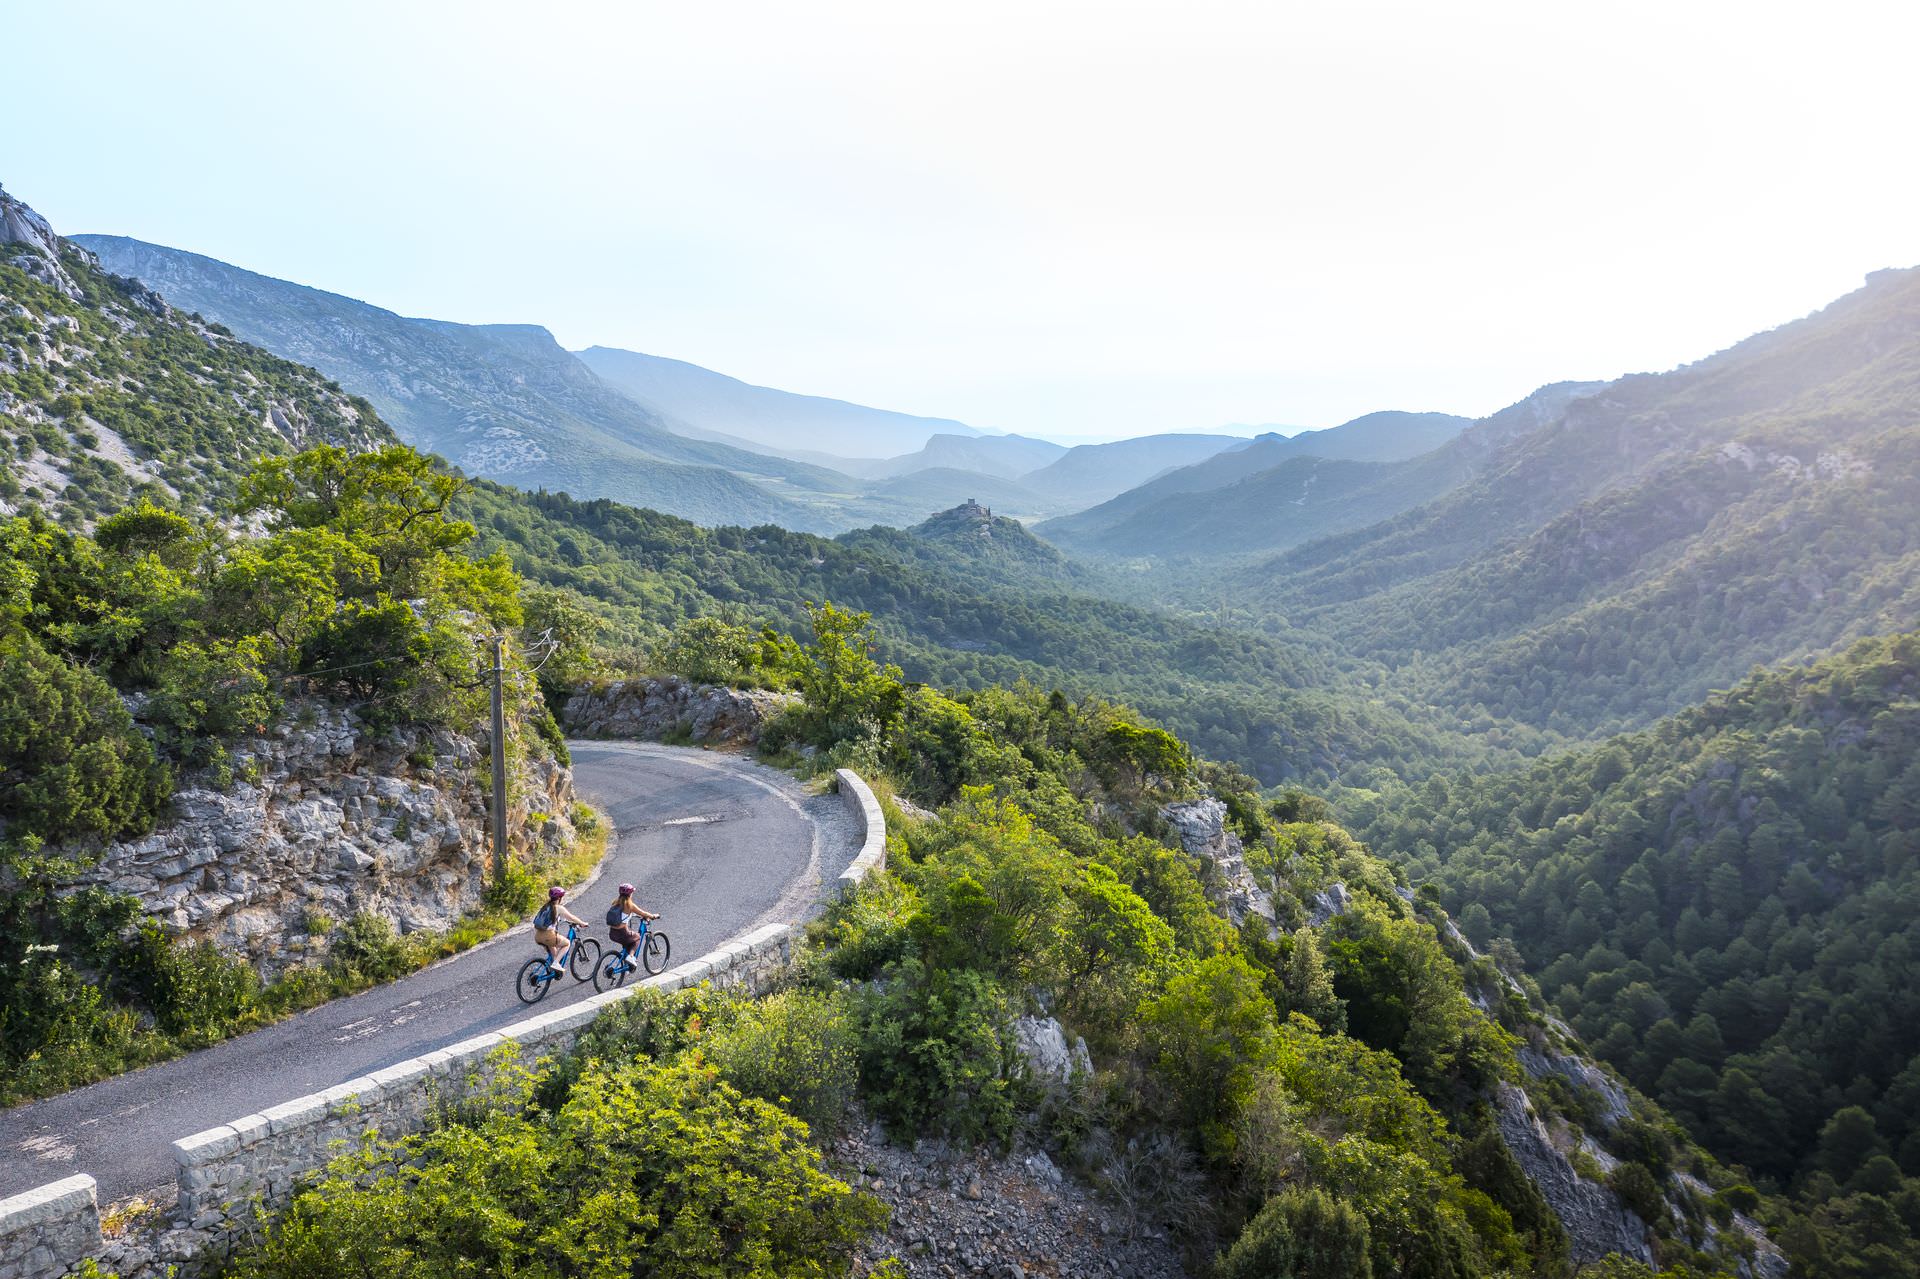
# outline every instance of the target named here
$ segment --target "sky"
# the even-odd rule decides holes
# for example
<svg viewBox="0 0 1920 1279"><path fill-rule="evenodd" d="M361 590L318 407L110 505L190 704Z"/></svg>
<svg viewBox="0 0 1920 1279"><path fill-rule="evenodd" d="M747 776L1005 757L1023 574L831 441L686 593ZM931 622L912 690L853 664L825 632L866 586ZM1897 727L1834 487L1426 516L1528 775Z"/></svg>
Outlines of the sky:
<svg viewBox="0 0 1920 1279"><path fill-rule="evenodd" d="M414 314L468 322L540 322L569 347L606 344L692 361L754 382L1026 433L1083 439L1261 423L1322 427L1383 408L1487 414L1549 381L1671 368L1823 306L1879 267L1920 264L1920 166L1913 163L1912 49L1920 46L1920 6L1908 4L1529 3L874 3L224 4L64 3L8 6L0 182L64 231L130 234Z"/></svg>

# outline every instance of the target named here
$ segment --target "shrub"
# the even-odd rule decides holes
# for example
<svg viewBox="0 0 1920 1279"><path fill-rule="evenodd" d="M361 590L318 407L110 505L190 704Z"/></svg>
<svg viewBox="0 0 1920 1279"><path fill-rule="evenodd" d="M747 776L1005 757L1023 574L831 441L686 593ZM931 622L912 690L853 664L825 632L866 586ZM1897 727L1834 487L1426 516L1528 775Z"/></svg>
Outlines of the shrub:
<svg viewBox="0 0 1920 1279"><path fill-rule="evenodd" d="M902 1132L946 1133L966 1143L1004 1143L1011 1134L1015 1111L1011 1088L1013 1062L1006 1032L1012 1018L1012 1003L991 979L975 971L932 969L911 957L890 968L877 987L862 995L859 1008L861 1081L870 1102L887 1123Z"/></svg>
<svg viewBox="0 0 1920 1279"><path fill-rule="evenodd" d="M334 1161L322 1182L300 1196L254 1250L235 1260L237 1279L341 1279L376 1274L411 1279L456 1275L600 1276L644 1271L657 1279L844 1275L862 1238L885 1221L884 1206L825 1174L801 1124L772 1105L741 1093L693 1060L665 1064L642 1060L590 1065L555 1114L530 1108L533 1076L508 1069L492 1105L465 1120L396 1142L372 1142Z"/></svg>
<svg viewBox="0 0 1920 1279"><path fill-rule="evenodd" d="M383 916L362 912L350 917L334 940L329 956L329 963L345 975L355 976L376 983L400 976L409 968L405 949L391 922Z"/></svg>
<svg viewBox="0 0 1920 1279"><path fill-rule="evenodd" d="M739 1005L733 1017L721 1023L702 1043L703 1052L727 1080L745 1094L778 1104L807 1123L817 1135L837 1129L854 1095L858 1074L856 1029L844 995L792 989Z"/></svg>

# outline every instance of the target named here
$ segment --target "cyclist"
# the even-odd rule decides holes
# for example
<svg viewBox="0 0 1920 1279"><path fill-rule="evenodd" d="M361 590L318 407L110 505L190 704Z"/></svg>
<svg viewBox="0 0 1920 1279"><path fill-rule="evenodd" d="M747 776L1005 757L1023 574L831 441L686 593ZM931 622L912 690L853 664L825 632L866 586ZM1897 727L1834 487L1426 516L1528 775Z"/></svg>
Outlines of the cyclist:
<svg viewBox="0 0 1920 1279"><path fill-rule="evenodd" d="M630 961L641 940L640 932L631 922L636 918L652 922L660 917L641 908L633 901L634 885L624 882L618 886L616 899L607 911L605 916L610 938L622 948L626 958Z"/></svg>
<svg viewBox="0 0 1920 1279"><path fill-rule="evenodd" d="M548 902L534 916L534 941L547 951L550 963L556 971L564 971L571 952L567 940L558 930L558 923L564 921L579 926L587 922L575 915L562 904L566 891L562 886L550 887Z"/></svg>

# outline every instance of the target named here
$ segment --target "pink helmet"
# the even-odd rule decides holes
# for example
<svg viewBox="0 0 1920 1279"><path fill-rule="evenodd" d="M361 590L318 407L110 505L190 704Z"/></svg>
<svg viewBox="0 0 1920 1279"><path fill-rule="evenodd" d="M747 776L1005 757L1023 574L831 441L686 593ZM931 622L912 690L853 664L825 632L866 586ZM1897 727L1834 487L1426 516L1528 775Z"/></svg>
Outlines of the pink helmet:
<svg viewBox="0 0 1920 1279"><path fill-rule="evenodd" d="M549 897L550 901L558 901L565 896L566 891L564 887L554 886L549 889Z"/></svg>
<svg viewBox="0 0 1920 1279"><path fill-rule="evenodd" d="M627 883L623 883L618 886L618 896L623 897L631 896L635 890L634 885Z"/></svg>

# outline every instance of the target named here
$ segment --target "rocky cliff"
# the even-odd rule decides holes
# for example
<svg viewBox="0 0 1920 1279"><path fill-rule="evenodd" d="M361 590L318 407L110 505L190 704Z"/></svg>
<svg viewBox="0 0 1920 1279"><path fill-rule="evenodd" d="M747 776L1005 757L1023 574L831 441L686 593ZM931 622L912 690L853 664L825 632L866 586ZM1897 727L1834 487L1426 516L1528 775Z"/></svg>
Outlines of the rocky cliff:
<svg viewBox="0 0 1920 1279"><path fill-rule="evenodd" d="M206 940L270 973L324 956L332 924L366 911L386 917L402 932L444 929L480 905L489 861L485 740L444 730L408 730L376 739L349 710L322 702L296 703L278 726L233 745L230 780L205 774L185 778L161 827L143 838L113 844L77 881L135 895L168 932L188 940ZM509 837L515 848L557 848L573 836L571 771L550 757L520 758L509 775Z"/></svg>

